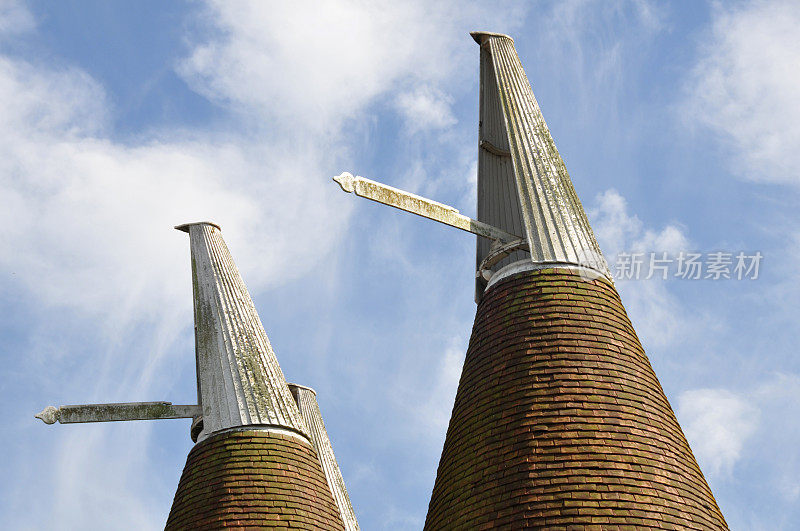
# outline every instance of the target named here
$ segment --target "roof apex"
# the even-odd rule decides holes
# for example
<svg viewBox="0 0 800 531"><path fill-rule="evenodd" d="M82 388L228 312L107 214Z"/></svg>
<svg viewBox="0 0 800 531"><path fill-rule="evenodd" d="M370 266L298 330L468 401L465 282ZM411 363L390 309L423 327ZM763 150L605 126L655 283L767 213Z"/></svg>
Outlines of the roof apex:
<svg viewBox="0 0 800 531"><path fill-rule="evenodd" d="M505 38L511 40L513 43L514 39L508 35L499 33L483 31L473 31L469 33L475 41L479 44L483 44L488 38L493 37Z"/></svg>
<svg viewBox="0 0 800 531"><path fill-rule="evenodd" d="M209 225L216 228L221 231L221 227L217 224L213 222L209 221L199 221L197 222L193 222L181 224L174 227L177 230L188 233L191 226L196 225Z"/></svg>

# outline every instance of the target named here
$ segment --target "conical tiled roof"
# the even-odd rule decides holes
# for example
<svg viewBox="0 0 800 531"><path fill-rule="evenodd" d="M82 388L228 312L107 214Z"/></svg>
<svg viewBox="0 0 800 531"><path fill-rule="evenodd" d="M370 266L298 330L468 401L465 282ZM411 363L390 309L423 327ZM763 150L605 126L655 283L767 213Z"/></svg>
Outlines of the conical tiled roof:
<svg viewBox="0 0 800 531"><path fill-rule="evenodd" d="M173 530L239 528L289 528L335 530L343 530L338 508L333 499L315 451L308 441L299 437L293 432L282 432L275 430L249 429L245 427L218 432L209 436L194 446L189 455L164 529Z"/></svg>
<svg viewBox="0 0 800 531"><path fill-rule="evenodd" d="M725 529L725 521L700 470L613 286L605 279L586 280L570 269L546 269L516 274L491 287L480 301L427 516L425 529L533 528L594 525L598 528L630 525L650 528Z"/></svg>
<svg viewBox="0 0 800 531"><path fill-rule="evenodd" d="M479 219L509 230L516 228L504 223L519 223L529 241L530 255L520 252L511 255L486 284L478 284L480 300L425 524L425 529L607 528L726 529L726 523L703 476L602 263L586 264L586 255L600 251L542 117L509 36L479 33L473 35L481 45L481 141L491 140L491 146L480 145L484 164L479 164ZM478 247L479 263L490 249Z"/></svg>
<svg viewBox="0 0 800 531"><path fill-rule="evenodd" d="M194 296L198 391L202 412L202 428L198 443L189 454L166 525L166 529L216 529L224 527L296 527L308 529L344 530L344 525L307 427L286 382L249 294L216 225L209 223L196 223L177 227L190 234Z"/></svg>

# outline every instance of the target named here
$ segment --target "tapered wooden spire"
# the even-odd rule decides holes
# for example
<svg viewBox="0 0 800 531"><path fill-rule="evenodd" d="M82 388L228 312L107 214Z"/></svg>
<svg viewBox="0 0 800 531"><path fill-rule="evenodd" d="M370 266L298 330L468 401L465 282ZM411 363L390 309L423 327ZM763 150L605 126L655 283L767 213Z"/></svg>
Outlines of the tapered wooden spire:
<svg viewBox="0 0 800 531"><path fill-rule="evenodd" d="M527 237L529 250L516 251L502 261L487 283L478 277L478 308L424 526L426 530L621 528L726 529L726 524L625 311L603 261L591 263L588 258L601 256L594 236L524 74L512 40L503 34L473 33L481 48L481 112L478 199L478 220ZM478 262L484 265L493 248L479 241Z"/></svg>
<svg viewBox="0 0 800 531"><path fill-rule="evenodd" d="M217 226L210 223L195 223L177 227L189 233L191 251L199 399L203 410L203 436L227 428L248 425L261 425L282 427L305 434L306 428L296 404L292 396L251 298Z"/></svg>
<svg viewBox="0 0 800 531"><path fill-rule="evenodd" d="M195 223L177 227L189 233L191 250L199 401L202 408L202 429L199 440L188 456L166 525L167 530L238 528L299 528L344 531L342 519L308 430L287 384L249 294L216 225L212 223Z"/></svg>
<svg viewBox="0 0 800 531"><path fill-rule="evenodd" d="M518 251L499 263L494 277L488 282L496 282L505 276L519 270L561 265L579 266L595 270L597 274L611 278L608 269L560 155L549 131L510 37L493 33L475 32L471 35L480 45L480 108L478 178L478 219L511 233L523 235L528 244L529 252ZM491 241L479 238L477 252L479 266L491 251ZM486 280L478 277L478 299L486 285ZM509 264L516 264L511 268L501 269Z"/></svg>

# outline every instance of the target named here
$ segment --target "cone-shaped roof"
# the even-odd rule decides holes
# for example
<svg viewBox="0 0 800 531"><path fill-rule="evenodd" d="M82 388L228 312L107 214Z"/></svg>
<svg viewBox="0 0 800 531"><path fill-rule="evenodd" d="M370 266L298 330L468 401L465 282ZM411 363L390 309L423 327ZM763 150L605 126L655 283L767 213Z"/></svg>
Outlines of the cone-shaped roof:
<svg viewBox="0 0 800 531"><path fill-rule="evenodd" d="M328 483L330 490L337 505L345 527L346 531L357 531L359 527L344 481L341 471L336 460L330 440L326 430L316 396L316 392L311 388L295 384L289 383L289 387L296 401L309 432L310 437L320 461Z"/></svg>
<svg viewBox="0 0 800 531"><path fill-rule="evenodd" d="M198 396L203 412L203 430L200 439L220 430L240 426L265 425L279 427L305 434L307 430L281 370L249 293L222 237L220 227L212 223L202 222L175 227L190 234L193 287L198 387Z"/></svg>
<svg viewBox="0 0 800 531"><path fill-rule="evenodd" d="M727 526L612 284L603 278L588 280L570 269L544 269L514 274L488 289L479 303L430 502L425 529L487 529L610 528L723 529Z"/></svg>
<svg viewBox="0 0 800 531"><path fill-rule="evenodd" d="M472 36L481 45L480 60L480 107L478 181L478 219L514 234L522 234L527 240L531 254L519 250L498 264L500 268L521 260L531 260L527 267L534 268L536 264L587 266L608 277L609 273L585 213L549 131L510 37L496 33L473 32ZM477 252L478 265L490 253L491 242L479 237ZM477 294L479 298L487 282L478 278ZM499 270L492 282L500 280L504 273Z"/></svg>
<svg viewBox="0 0 800 531"><path fill-rule="evenodd" d="M228 529L262 529L291 528L342 531L343 527L338 508L333 499L315 451L308 441L295 433L255 427L244 427L220 431L210 435L193 447L187 459L166 524L165 530Z"/></svg>

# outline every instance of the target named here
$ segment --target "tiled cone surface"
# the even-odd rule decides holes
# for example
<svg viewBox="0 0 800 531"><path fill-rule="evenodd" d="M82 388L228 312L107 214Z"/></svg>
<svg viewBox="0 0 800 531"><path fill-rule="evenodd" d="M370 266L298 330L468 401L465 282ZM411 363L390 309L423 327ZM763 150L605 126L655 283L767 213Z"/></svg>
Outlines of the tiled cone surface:
<svg viewBox="0 0 800 531"><path fill-rule="evenodd" d="M726 523L690 449L613 286L605 280L584 281L577 274L563 269L550 269L513 276L490 289L480 301L424 529L453 529L602 528L727 529Z"/></svg>
<svg viewBox="0 0 800 531"><path fill-rule="evenodd" d="M198 443L189 454L166 525L166 530L282 528L330 530L344 531L343 525L320 464L312 448L294 437L265 431L250 430L234 432L223 432Z"/></svg>

